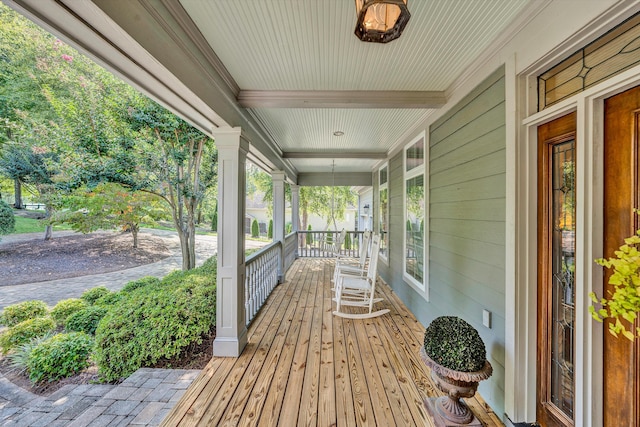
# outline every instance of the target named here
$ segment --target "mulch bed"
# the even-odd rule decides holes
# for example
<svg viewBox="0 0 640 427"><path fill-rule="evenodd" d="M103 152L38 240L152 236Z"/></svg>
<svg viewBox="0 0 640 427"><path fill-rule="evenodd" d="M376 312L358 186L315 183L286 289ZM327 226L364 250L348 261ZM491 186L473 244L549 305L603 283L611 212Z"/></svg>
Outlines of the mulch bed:
<svg viewBox="0 0 640 427"><path fill-rule="evenodd" d="M148 234L139 234L138 249L133 249L133 240L130 233L97 233L72 235L56 237L54 232L53 239L46 241L39 239L13 243L0 243L0 286L16 285L96 274L117 271L159 261L171 254L162 238Z"/></svg>

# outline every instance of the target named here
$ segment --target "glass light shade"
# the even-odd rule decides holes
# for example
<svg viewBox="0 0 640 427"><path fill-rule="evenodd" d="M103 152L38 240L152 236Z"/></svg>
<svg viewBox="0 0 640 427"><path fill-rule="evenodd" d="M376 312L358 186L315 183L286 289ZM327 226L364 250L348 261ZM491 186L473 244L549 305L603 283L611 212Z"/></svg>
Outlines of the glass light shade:
<svg viewBox="0 0 640 427"><path fill-rule="evenodd" d="M411 16L407 8L407 0L355 0L356 5L357 21L355 30L355 34L360 40L371 42L386 43L399 37Z"/></svg>

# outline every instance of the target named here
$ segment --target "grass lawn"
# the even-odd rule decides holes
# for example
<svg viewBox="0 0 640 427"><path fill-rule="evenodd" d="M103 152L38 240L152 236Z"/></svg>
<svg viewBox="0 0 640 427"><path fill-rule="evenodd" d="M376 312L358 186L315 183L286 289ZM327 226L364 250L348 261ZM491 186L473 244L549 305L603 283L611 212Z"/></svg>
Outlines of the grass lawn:
<svg viewBox="0 0 640 427"><path fill-rule="evenodd" d="M44 232L46 226L39 220L30 218L26 218L19 216L14 216L15 220L15 231L10 234L31 233ZM71 228L65 225L56 225L53 230L70 230Z"/></svg>

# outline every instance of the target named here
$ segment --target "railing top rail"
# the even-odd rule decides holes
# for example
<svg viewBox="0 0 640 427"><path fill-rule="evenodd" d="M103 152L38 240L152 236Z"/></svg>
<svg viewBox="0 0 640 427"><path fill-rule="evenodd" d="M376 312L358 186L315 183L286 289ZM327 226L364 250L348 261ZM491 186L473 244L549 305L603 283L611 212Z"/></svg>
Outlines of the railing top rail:
<svg viewBox="0 0 640 427"><path fill-rule="evenodd" d="M282 242L278 241L275 241L263 247L258 251L248 256L245 260L245 265L251 264L253 262L261 256L272 249L273 249L280 246Z"/></svg>

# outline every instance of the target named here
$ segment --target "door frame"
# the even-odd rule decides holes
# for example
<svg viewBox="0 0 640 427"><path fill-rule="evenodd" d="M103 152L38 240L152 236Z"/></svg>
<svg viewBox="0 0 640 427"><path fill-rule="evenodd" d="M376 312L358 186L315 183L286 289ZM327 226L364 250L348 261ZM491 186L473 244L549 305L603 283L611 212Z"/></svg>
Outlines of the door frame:
<svg viewBox="0 0 640 427"><path fill-rule="evenodd" d="M594 427L602 425L602 412L603 390L598 385L603 377L602 360L603 326L592 319L588 311L591 301L588 295L591 291L602 294L603 270L592 261L603 256L603 181L604 99L636 86L640 85L640 65L614 76L602 83L540 112L525 113L536 109L532 103L537 86L536 77L548 63L517 75L514 80L522 119L516 133L516 145L511 158L517 166L513 178L516 182L513 197L515 204L514 224L515 248L517 254L515 258L514 333L519 337L513 338L514 362L506 368L507 394L510 386L514 387L513 409L506 405L506 411L512 410L517 414L515 421L535 421L536 386L537 276L537 172L538 152L537 130L538 126L575 111L577 115L576 136L577 169L576 178L576 344L575 352L576 394L575 425ZM516 379L525 386L523 391L514 386Z"/></svg>

